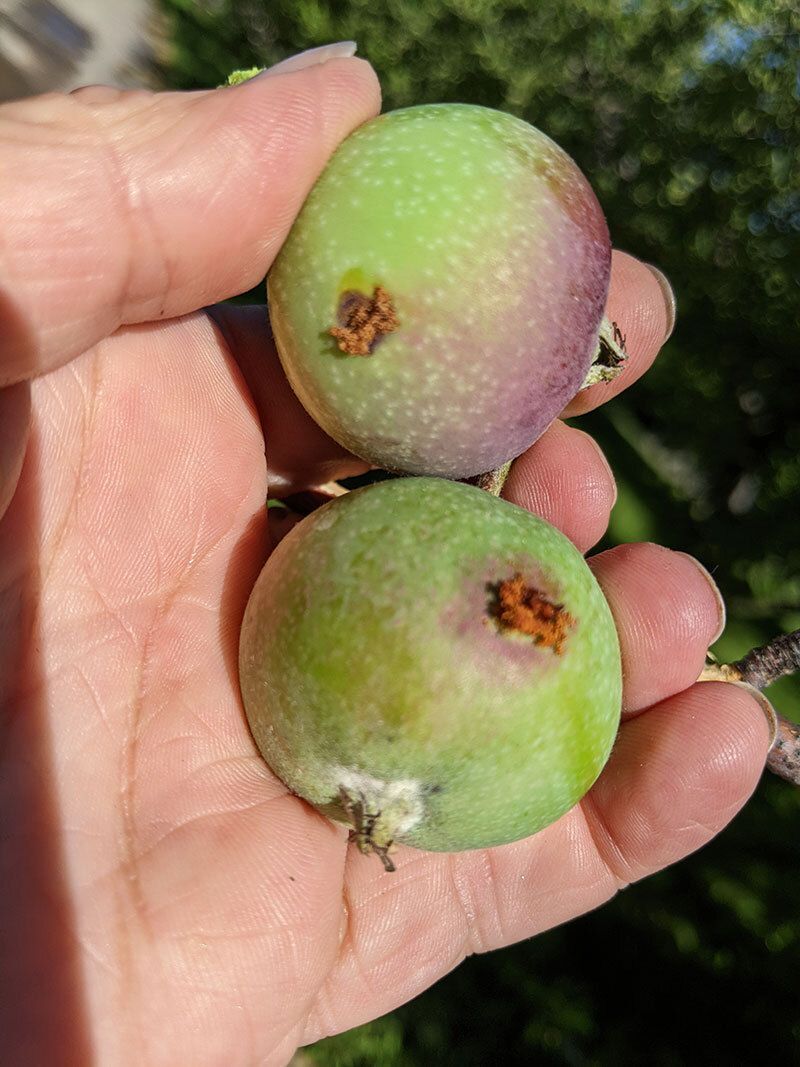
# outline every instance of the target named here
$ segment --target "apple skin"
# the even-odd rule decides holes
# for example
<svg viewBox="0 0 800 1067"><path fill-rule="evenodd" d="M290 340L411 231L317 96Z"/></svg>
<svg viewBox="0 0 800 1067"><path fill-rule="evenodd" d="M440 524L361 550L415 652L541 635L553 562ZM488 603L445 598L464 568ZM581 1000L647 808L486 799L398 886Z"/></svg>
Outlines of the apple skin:
<svg viewBox="0 0 800 1067"><path fill-rule="evenodd" d="M385 846L397 840L425 849L457 852L526 838L557 819L586 793L607 761L618 727L621 703L621 667L617 635L609 607L586 562L567 538L539 517L472 486L431 478L402 478L362 488L326 504L295 527L272 553L255 586L245 612L240 645L240 687L252 735L267 762L289 788L330 816L348 823L354 802L380 816L373 840ZM536 644L529 635L503 629L491 611L492 588L516 573L568 613L570 624L562 650Z"/></svg>
<svg viewBox="0 0 800 1067"><path fill-rule="evenodd" d="M276 343L288 380L311 416L335 441L376 466L409 473L464 478L492 470L530 446L581 388L595 353L609 283L611 250L607 226L596 196L575 163L546 135L512 115L472 105L439 104L394 111L367 122L341 144L311 191L268 277L268 301ZM390 295L399 325L379 338L370 356L345 355L332 335L348 293L371 297L379 286Z"/></svg>

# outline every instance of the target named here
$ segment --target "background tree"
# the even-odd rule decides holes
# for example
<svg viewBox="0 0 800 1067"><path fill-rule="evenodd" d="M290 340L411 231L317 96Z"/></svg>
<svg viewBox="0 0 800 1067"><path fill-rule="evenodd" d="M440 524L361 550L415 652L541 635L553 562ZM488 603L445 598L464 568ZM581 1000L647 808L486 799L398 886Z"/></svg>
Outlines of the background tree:
<svg viewBox="0 0 800 1067"><path fill-rule="evenodd" d="M621 487L606 544L649 539L694 553L713 571L729 604L729 626L716 651L731 659L783 629L800 627L800 345L800 18L793 0L411 0L204 0L161 0L167 32L162 77L178 89L220 84L231 69L268 64L306 47L353 37L381 75L387 109L432 101L465 101L512 111L548 132L580 163L604 206L615 244L663 268L676 289L679 311L677 329L651 374L611 405L581 421L609 454ZM793 987L800 958L800 920L794 907L800 809L797 791L765 780L753 802L721 837L688 862L629 890L602 911L503 953L469 961L431 991L386 1019L316 1046L305 1054L316 1063L346 1065L486 1064L498 1055L508 1064L740 1064L752 1053L794 1061L800 1041L800 1009ZM785 680L770 692L783 712L800 719L800 684Z"/></svg>

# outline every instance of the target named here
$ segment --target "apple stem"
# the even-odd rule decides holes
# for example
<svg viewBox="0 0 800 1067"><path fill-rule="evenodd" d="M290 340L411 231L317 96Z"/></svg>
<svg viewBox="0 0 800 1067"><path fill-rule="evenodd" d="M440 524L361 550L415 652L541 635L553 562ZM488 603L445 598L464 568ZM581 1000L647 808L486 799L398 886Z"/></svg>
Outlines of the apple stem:
<svg viewBox="0 0 800 1067"><path fill-rule="evenodd" d="M700 681L716 680L749 685L760 691L782 677L793 674L800 670L800 628L790 633L776 637L765 645L753 649L741 658L729 664L716 663L712 656L700 676ZM800 785L800 725L775 712L775 737L767 759L767 767L771 772L795 785Z"/></svg>
<svg viewBox="0 0 800 1067"><path fill-rule="evenodd" d="M481 488L498 497L501 495L502 489L508 476L513 461L509 460L504 464L497 468L471 478L465 479L465 483Z"/></svg>

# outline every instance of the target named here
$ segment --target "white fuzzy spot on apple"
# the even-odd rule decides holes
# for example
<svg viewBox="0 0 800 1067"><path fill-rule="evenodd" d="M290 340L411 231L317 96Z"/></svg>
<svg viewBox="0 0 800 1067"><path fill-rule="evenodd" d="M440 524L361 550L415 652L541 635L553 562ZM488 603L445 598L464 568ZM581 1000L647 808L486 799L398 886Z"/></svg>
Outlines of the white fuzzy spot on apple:
<svg viewBox="0 0 800 1067"><path fill-rule="evenodd" d="M353 802L361 802L366 814L372 816L381 816L383 822L391 826L393 836L409 832L422 821L425 811L424 801L425 791L421 781L413 779L386 780L374 777L354 768L340 766L332 768L332 777Z"/></svg>

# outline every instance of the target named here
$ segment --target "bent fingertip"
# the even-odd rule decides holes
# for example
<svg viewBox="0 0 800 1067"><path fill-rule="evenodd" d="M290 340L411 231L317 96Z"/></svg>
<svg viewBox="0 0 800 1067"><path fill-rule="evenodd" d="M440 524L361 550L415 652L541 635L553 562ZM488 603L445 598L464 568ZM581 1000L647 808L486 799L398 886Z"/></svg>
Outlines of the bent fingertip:
<svg viewBox="0 0 800 1067"><path fill-rule="evenodd" d="M332 59L341 58L351 58L357 51L356 41L341 41L314 47L288 57L266 68L256 67L235 70L230 73L221 88L238 86L244 83L294 72L316 66L322 65Z"/></svg>
<svg viewBox="0 0 800 1067"><path fill-rule="evenodd" d="M769 737L767 751L771 750L775 743L779 733L779 717L774 707L764 693L745 682L735 682L729 684L734 684L743 689L758 706L767 723Z"/></svg>
<svg viewBox="0 0 800 1067"><path fill-rule="evenodd" d="M677 552L676 554L684 558L692 564L703 579L712 599L717 620L716 627L709 639L709 646L717 641L725 629L727 612L726 605L718 586L711 574L701 562L689 553Z"/></svg>
<svg viewBox="0 0 800 1067"><path fill-rule="evenodd" d="M700 697L705 707L703 721L697 723L697 734L703 739L708 754L730 770L736 764L740 769L740 778L751 784L747 787L752 791L763 770L766 758L780 731L780 717L764 694L744 682L710 680L696 683L686 692Z"/></svg>
<svg viewBox="0 0 800 1067"><path fill-rule="evenodd" d="M540 516L562 531L583 553L604 535L616 497L616 483L609 465L596 441L588 433L556 420L533 445L514 461L502 492L502 497Z"/></svg>
<svg viewBox="0 0 800 1067"><path fill-rule="evenodd" d="M293 141L312 135L323 144L325 154L329 154L341 140L364 122L377 115L381 107L381 90L376 72L369 62L345 51L339 54L335 46L332 52L323 50L322 59L298 65L274 66L247 78L247 71L232 91L243 93L242 101L248 99L258 108L266 108L274 120L282 124ZM298 122L293 117L299 113L302 121Z"/></svg>
<svg viewBox="0 0 800 1067"><path fill-rule="evenodd" d="M606 455L602 447L596 439L584 431L578 430L585 438L587 443L599 461L598 466L598 470L602 472L602 476L606 482L608 495L608 513L612 510L616 503L618 498L618 488L615 475Z"/></svg>
<svg viewBox="0 0 800 1067"><path fill-rule="evenodd" d="M374 111L380 110L381 91L377 74L369 61L356 55L357 45L355 41L342 41L313 48L289 57L267 68L255 68L233 71L222 88L250 87L267 83L273 85L290 76L295 77L302 75L327 78L335 76L339 89L350 87L368 98L368 108ZM346 72L345 77L341 77L342 71Z"/></svg>

